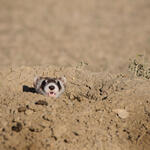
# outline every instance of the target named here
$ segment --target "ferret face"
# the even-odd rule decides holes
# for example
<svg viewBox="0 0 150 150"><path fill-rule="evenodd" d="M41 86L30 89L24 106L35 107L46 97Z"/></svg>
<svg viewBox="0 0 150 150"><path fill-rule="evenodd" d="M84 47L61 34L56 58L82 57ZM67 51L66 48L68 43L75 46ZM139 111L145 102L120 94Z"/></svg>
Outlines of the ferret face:
<svg viewBox="0 0 150 150"><path fill-rule="evenodd" d="M65 88L66 79L64 77L60 78L56 78L42 77L37 77L39 78L35 78L34 83L34 85L36 92L44 95L53 97L57 98L58 97L64 92Z"/></svg>
<svg viewBox="0 0 150 150"><path fill-rule="evenodd" d="M46 79L48 80L43 80L42 84L41 85L42 90L46 93L46 95L54 97L57 97L58 94L61 90L63 85L62 84L61 82L60 84L61 81L54 79L56 80L52 79Z"/></svg>

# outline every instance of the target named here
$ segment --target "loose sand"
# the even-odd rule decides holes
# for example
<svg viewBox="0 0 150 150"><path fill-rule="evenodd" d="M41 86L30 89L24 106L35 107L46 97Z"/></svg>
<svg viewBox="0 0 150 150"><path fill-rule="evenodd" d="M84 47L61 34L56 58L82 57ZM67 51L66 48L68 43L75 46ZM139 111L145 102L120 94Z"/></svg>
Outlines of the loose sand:
<svg viewBox="0 0 150 150"><path fill-rule="evenodd" d="M59 1L53 0L34 0L22 1L18 0L10 1L1 0L0 3L0 98L0 150L150 150L150 82L147 78L136 77L136 74L130 73L128 68L129 62L129 58L135 57L139 54L143 54L144 58L143 63L147 62L150 57L150 21L149 17L150 11L150 2L146 0L126 0L120 1L106 0L71 0L63 0ZM65 76L67 80L66 90L62 96L56 99L44 96L34 93L33 84L33 80L36 75L43 76L56 77Z"/></svg>

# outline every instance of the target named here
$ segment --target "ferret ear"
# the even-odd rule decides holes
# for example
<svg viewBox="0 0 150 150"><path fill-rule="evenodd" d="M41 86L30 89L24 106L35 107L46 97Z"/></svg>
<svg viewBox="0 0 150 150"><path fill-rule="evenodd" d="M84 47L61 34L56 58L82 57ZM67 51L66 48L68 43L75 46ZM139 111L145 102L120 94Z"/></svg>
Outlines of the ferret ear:
<svg viewBox="0 0 150 150"><path fill-rule="evenodd" d="M37 81L41 78L37 76L35 77L34 78L33 85L36 86L37 82Z"/></svg>
<svg viewBox="0 0 150 150"><path fill-rule="evenodd" d="M36 76L35 78L34 76L34 83L38 82L36 81L41 77Z"/></svg>
<svg viewBox="0 0 150 150"><path fill-rule="evenodd" d="M60 77L59 80L60 80L65 84L66 84L67 80L64 76L62 77Z"/></svg>

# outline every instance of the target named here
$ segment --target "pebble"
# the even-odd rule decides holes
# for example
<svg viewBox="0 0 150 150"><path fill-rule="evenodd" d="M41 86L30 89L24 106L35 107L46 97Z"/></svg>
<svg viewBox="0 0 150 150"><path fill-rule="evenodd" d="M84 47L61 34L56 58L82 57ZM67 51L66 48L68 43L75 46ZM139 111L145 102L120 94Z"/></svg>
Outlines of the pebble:
<svg viewBox="0 0 150 150"><path fill-rule="evenodd" d="M26 111L26 107L19 107L18 110L18 112L25 112Z"/></svg>
<svg viewBox="0 0 150 150"><path fill-rule="evenodd" d="M129 112L128 112L124 109L114 109L113 112L117 113L119 117L123 119L128 118L129 114Z"/></svg>
<svg viewBox="0 0 150 150"><path fill-rule="evenodd" d="M20 122L16 122L18 123L14 126L12 126L12 130L16 132L20 132L22 129L22 124Z"/></svg>
<svg viewBox="0 0 150 150"><path fill-rule="evenodd" d="M42 100L38 100L38 101L34 103L37 105L43 105L48 106L48 103L46 101Z"/></svg>

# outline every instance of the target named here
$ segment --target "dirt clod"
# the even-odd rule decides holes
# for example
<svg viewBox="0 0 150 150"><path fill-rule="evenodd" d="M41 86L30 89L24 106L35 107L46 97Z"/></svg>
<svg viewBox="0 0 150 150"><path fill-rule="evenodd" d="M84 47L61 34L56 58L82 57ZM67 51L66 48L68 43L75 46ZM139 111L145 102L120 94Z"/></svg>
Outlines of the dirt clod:
<svg viewBox="0 0 150 150"><path fill-rule="evenodd" d="M26 111L26 107L19 107L18 110L18 112L25 112Z"/></svg>
<svg viewBox="0 0 150 150"><path fill-rule="evenodd" d="M38 101L34 103L37 105L43 105L48 106L48 103L46 101L42 100L38 100Z"/></svg>
<svg viewBox="0 0 150 150"><path fill-rule="evenodd" d="M17 121L16 125L12 126L12 131L19 132L22 130L22 124L18 122Z"/></svg>

